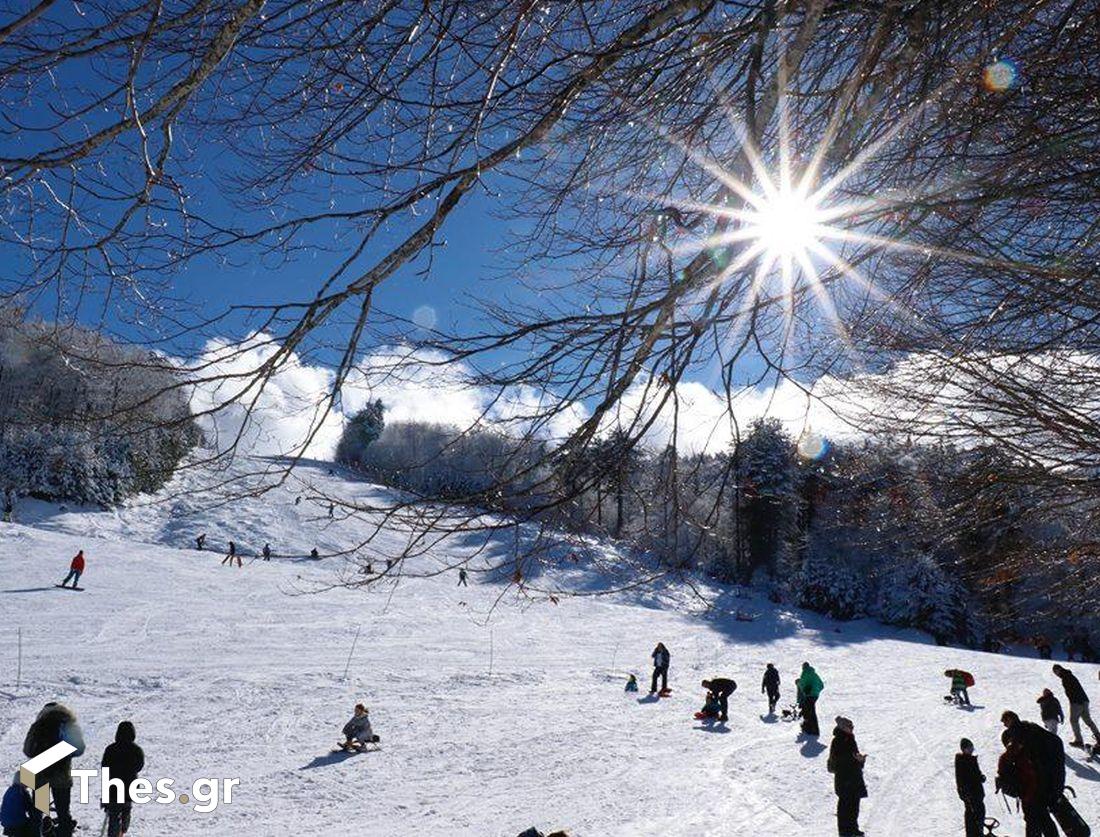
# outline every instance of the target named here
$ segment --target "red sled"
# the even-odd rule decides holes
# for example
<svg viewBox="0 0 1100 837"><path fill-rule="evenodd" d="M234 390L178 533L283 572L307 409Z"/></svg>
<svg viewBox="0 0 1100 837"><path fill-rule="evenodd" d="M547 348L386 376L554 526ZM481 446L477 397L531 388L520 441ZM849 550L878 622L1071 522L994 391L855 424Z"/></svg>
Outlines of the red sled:
<svg viewBox="0 0 1100 837"><path fill-rule="evenodd" d="M695 720L714 720L719 716L715 713L710 713L699 711L694 714Z"/></svg>

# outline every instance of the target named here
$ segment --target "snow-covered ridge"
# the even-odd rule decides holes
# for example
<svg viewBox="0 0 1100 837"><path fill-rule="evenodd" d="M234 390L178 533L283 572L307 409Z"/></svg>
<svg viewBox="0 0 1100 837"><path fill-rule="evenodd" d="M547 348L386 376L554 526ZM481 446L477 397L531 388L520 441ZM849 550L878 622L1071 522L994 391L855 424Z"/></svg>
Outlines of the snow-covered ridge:
<svg viewBox="0 0 1100 837"><path fill-rule="evenodd" d="M0 748L15 768L27 726L45 700L64 700L80 717L90 747L77 766L95 767L119 720L133 719L147 756L147 775L187 781L207 774L242 778L233 803L203 816L182 805L136 808L131 835L497 835L511 837L530 825L567 828L573 835L834 835L832 780L824 764L831 718L840 712L854 720L861 749L869 754L863 828L872 836L961 834L961 805L955 795L951 761L960 736L973 738L992 791L1003 708L1037 720L1036 698L1044 685L1058 690L1048 662L937 647L924 636L863 622L838 623L750 598L719 597L718 612L700 615L693 599L677 590L531 605L508 596L493 610L502 588L475 571L469 587L457 587L457 573L364 591L297 594L331 578L338 559L315 562L286 559L222 567L220 546L231 537L250 555L268 541L279 555L338 551L362 540L367 523L332 518L311 493L356 496L382 491L308 464L274 490L224 505L198 488L209 481L182 472L157 503L135 502L115 512L65 511L39 504L21 506L17 525L0 525ZM801 740L792 725L767 719L759 682L766 661L780 666L786 705L797 665L811 659L824 679L821 740ZM383 751L347 759L328 753L356 700L368 703ZM690 717L701 703L700 679L716 674L737 679L727 732L703 729ZM648 681L649 652L659 639L671 649L673 697L653 704L622 691L627 671ZM1100 771L1071 754L1067 773L1085 817L1100 825ZM964 667L978 677L970 712L944 706L945 668ZM89 559L81 594L54 589L78 547ZM998 834L1022 836L1022 820L989 797L989 811L1004 823ZM454 562L468 546L457 541L418 561ZM76 807L75 815L92 834L103 815L90 805ZM1099 700L1096 666L1071 667ZM22 628L22 685L15 685L18 629ZM383 532L379 548L399 543L402 532ZM209 552L191 549L197 533L207 532ZM758 615L751 624L734 619L737 608ZM342 677L358 630L349 676ZM595 572L584 563L571 574Z"/></svg>

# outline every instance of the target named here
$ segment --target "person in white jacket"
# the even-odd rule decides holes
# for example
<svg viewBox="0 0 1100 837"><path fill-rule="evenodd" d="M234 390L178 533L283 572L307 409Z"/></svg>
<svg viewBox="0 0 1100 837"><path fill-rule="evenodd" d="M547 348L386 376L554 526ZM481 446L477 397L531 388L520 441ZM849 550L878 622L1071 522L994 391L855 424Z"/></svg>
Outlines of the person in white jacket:
<svg viewBox="0 0 1100 837"><path fill-rule="evenodd" d="M76 749L73 754L50 767L45 773L52 795L57 816L57 823L54 832L55 837L71 837L76 825L71 815L71 793L72 783L71 764L72 758L84 754L85 744L82 731L72 710L58 702L48 702L42 709L29 729L24 742L24 754L29 757L36 756L64 740Z"/></svg>
<svg viewBox="0 0 1100 837"><path fill-rule="evenodd" d="M362 703L355 705L353 717L344 725L343 730L345 740L340 746L346 750L362 750L367 744L379 742L379 737L373 733L368 710Z"/></svg>

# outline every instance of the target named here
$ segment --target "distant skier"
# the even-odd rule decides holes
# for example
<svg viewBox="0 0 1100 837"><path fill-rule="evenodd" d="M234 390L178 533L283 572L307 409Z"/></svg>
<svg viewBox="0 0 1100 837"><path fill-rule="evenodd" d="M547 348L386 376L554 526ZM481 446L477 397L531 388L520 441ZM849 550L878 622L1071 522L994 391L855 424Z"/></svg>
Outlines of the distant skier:
<svg viewBox="0 0 1100 837"><path fill-rule="evenodd" d="M12 783L5 792L0 807L0 824L6 837L40 837L42 814L35 808L31 792L20 782L20 773L16 771Z"/></svg>
<svg viewBox="0 0 1100 837"><path fill-rule="evenodd" d="M241 558L236 553L235 541L229 540L228 553L221 563L223 565L227 564L231 567L234 559L236 559L238 568L242 566Z"/></svg>
<svg viewBox="0 0 1100 837"><path fill-rule="evenodd" d="M637 678L632 672L628 677L624 692L638 692L639 688L638 685Z"/></svg>
<svg viewBox="0 0 1100 837"><path fill-rule="evenodd" d="M39 775L49 784L57 817L53 837L72 837L76 824L71 815L71 795L72 783L71 766L72 758L82 755L85 749L83 735L74 713L64 705L55 702L45 704L28 731L24 743L23 751L26 756L31 757L39 755L62 741L66 741L76 749L72 755L57 762Z"/></svg>
<svg viewBox="0 0 1100 837"><path fill-rule="evenodd" d="M196 537L196 546L198 551L203 551L204 549L206 538L206 533L202 533Z"/></svg>
<svg viewBox="0 0 1100 837"><path fill-rule="evenodd" d="M333 503L330 503L328 507L328 516L331 520L334 516L335 507Z"/></svg>
<svg viewBox="0 0 1100 837"><path fill-rule="evenodd" d="M82 549L71 560L69 572L62 582L60 586L65 587L71 579L73 582L72 586L75 590L79 585L79 580L85 569L85 559Z"/></svg>
<svg viewBox="0 0 1100 837"><path fill-rule="evenodd" d="M736 682L728 678L710 678L712 679L702 681L703 688L707 689L709 693L713 694L718 703L719 707L718 720L724 722L728 720L728 700L737 687Z"/></svg>
<svg viewBox="0 0 1100 837"><path fill-rule="evenodd" d="M129 832L132 812L132 803L128 791L132 782L137 779L144 766L144 754L140 746L135 743L136 733L134 726L131 721L123 721L118 724L113 743L108 745L102 757L101 765L109 770L111 779L120 779L123 783L124 788L118 796L112 791L103 807L107 815L107 837L121 837Z"/></svg>
<svg viewBox="0 0 1100 837"><path fill-rule="evenodd" d="M964 804L964 825L966 837L982 837L985 818L984 787L985 777L981 772L977 758L974 754L974 744L969 739L963 738L960 742L960 752L955 755L955 773L957 793Z"/></svg>
<svg viewBox="0 0 1100 837"><path fill-rule="evenodd" d="M467 577L467 572L465 568L459 568L459 575L458 586L468 586Z"/></svg>
<svg viewBox="0 0 1100 837"><path fill-rule="evenodd" d="M972 679L967 672L957 669L949 669L944 672L944 676L951 679L950 696L955 703L959 705L972 706L968 693L968 686Z"/></svg>
<svg viewBox="0 0 1100 837"><path fill-rule="evenodd" d="M839 716L835 720L835 727L827 761L827 769L834 777L834 788L837 798L837 824L840 837L858 837L864 833L859 828L858 820L861 800L868 795L863 773L866 756L860 752L854 734L854 726L852 720Z"/></svg>
<svg viewBox="0 0 1100 837"><path fill-rule="evenodd" d="M780 675L774 664L769 662L762 679L761 692L767 694L769 705L768 715L774 715L776 706L780 698Z"/></svg>
<svg viewBox="0 0 1100 837"><path fill-rule="evenodd" d="M270 544L265 542L262 551L262 557L264 561L270 561L272 553L270 546Z"/></svg>
<svg viewBox="0 0 1100 837"><path fill-rule="evenodd" d="M369 717L369 710L361 703L355 706L353 716L344 726L342 731L346 740L339 746L346 751L362 751L369 743L376 743L380 740L378 736L374 734Z"/></svg>
<svg viewBox="0 0 1100 837"><path fill-rule="evenodd" d="M799 680L799 686L802 697L801 706L803 716L802 725L802 732L808 735L815 736L821 735L816 710L817 701L824 688L824 683L813 667L808 662L804 662Z"/></svg>
<svg viewBox="0 0 1100 837"><path fill-rule="evenodd" d="M1065 721L1061 704L1050 689L1044 689L1037 701L1040 708L1040 714L1044 727L1051 733L1057 735L1059 724Z"/></svg>
<svg viewBox="0 0 1100 837"><path fill-rule="evenodd" d="M1100 730L1092 720L1089 710L1089 699L1080 682L1074 674L1060 665L1055 664L1052 669L1062 682L1070 707L1070 723L1074 736L1074 740L1070 742L1071 746L1080 747L1084 746L1080 723L1082 719L1090 729L1097 743L1100 744Z"/></svg>
<svg viewBox="0 0 1100 837"><path fill-rule="evenodd" d="M651 681L651 688L649 694L652 695L658 692L657 686L659 678L661 681L661 693L668 692L668 675L670 663L670 653L663 643L659 642L651 654L654 664L654 668Z"/></svg>

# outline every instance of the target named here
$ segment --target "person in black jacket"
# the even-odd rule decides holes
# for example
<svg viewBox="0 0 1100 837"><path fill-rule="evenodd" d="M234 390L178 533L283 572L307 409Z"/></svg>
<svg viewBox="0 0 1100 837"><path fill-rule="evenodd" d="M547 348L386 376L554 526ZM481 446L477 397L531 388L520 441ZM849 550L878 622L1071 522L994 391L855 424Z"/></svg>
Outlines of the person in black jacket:
<svg viewBox="0 0 1100 837"><path fill-rule="evenodd" d="M838 715L828 756L827 768L834 777L834 789L837 796L837 824L840 837L859 837L863 834L858 825L860 801L868 795L863 773L866 756L860 752L854 734L854 726L851 720Z"/></svg>
<svg viewBox="0 0 1100 837"><path fill-rule="evenodd" d="M1070 746L1083 747L1084 743L1079 722L1083 720L1090 729L1097 744L1100 744L1100 730L1093 721L1089 712L1089 699L1080 682L1072 672L1056 663L1052 669L1061 681L1070 705L1070 723L1075 737Z"/></svg>
<svg viewBox="0 0 1100 837"><path fill-rule="evenodd" d="M772 663L768 663L763 678L762 683L761 692L767 694L769 703L769 715L774 715L776 706L780 698L780 676L778 671Z"/></svg>
<svg viewBox="0 0 1100 837"><path fill-rule="evenodd" d="M974 747L973 742L964 737L960 743L960 752L955 755L955 773L958 796L964 802L964 825L966 837L982 837L985 818L984 787L985 776L981 772L977 758L973 753Z"/></svg>
<svg viewBox="0 0 1100 837"><path fill-rule="evenodd" d="M1064 716L1061 704L1049 689L1044 689L1037 701L1044 727L1051 733L1057 735L1059 723L1064 723Z"/></svg>
<svg viewBox="0 0 1100 837"><path fill-rule="evenodd" d="M670 653L663 643L659 642L652 653L651 656L654 662L654 668L652 676L650 695L656 693L658 680L660 677L661 683L661 692L668 692L668 674L670 662Z"/></svg>
<svg viewBox="0 0 1100 837"><path fill-rule="evenodd" d="M1035 768L1037 775L1037 803L1049 808L1061 797L1065 788L1065 760L1064 747L1060 738L1050 733L1035 723L1022 721L1015 712L1005 711L1001 719L1009 739L1019 743L1025 754Z"/></svg>
<svg viewBox="0 0 1100 837"><path fill-rule="evenodd" d="M727 678L710 678L712 679L702 681L702 686L710 692L717 699L719 706L719 713L718 720L724 722L728 720L728 701L729 697L737 688L735 681Z"/></svg>
<svg viewBox="0 0 1100 837"><path fill-rule="evenodd" d="M107 785L107 801L103 806L107 814L107 837L120 837L129 831L131 818L132 802L129 797L129 788L144 767L144 754L141 748L135 743L136 733L134 726L130 721L123 721L118 724L115 735L115 741L105 749L101 762L102 767L106 768L112 780L120 780L123 786L121 791L113 781Z"/></svg>

